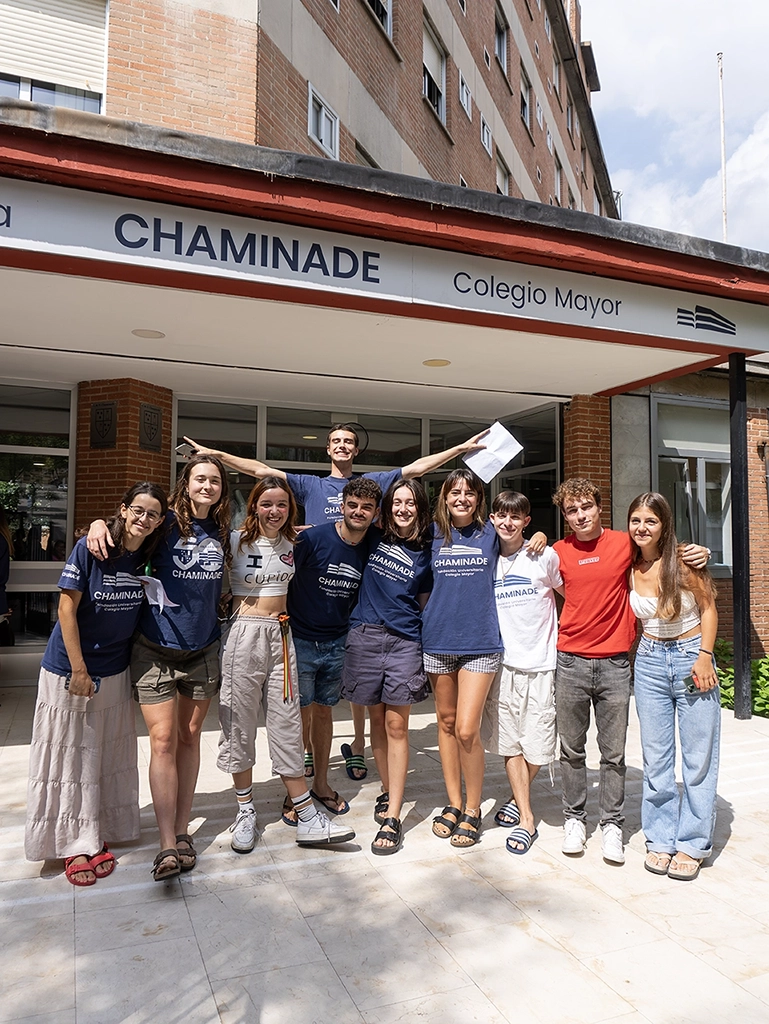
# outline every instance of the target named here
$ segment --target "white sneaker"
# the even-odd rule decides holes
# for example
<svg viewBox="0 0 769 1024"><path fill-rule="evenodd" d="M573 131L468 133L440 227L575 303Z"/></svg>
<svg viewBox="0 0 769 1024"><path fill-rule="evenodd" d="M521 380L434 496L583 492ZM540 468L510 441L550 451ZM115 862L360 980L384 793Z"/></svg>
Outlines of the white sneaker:
<svg viewBox="0 0 769 1024"><path fill-rule="evenodd" d="M250 809L240 809L230 829L232 833L231 846L234 851L241 853L246 853L252 851L257 841L257 817L255 811Z"/></svg>
<svg viewBox="0 0 769 1024"><path fill-rule="evenodd" d="M583 821L575 818L569 818L565 820L564 829L564 836L562 846L562 852L565 854L583 854L586 843L586 827Z"/></svg>
<svg viewBox="0 0 769 1024"><path fill-rule="evenodd" d="M355 838L355 832L351 828L332 820L324 812L318 811L311 821L303 821L300 816L298 821L296 843L304 845L323 844L333 844L346 842Z"/></svg>
<svg viewBox="0 0 769 1024"><path fill-rule="evenodd" d="M625 864L625 856L623 846L623 839L621 827L613 823L608 823L602 826L602 855L605 860L612 863L621 864Z"/></svg>

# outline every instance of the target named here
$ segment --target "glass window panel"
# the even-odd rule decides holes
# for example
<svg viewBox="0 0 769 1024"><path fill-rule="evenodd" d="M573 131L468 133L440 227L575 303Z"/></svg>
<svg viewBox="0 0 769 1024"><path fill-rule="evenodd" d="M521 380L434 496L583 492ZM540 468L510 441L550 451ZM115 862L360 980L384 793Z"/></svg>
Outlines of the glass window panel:
<svg viewBox="0 0 769 1024"><path fill-rule="evenodd" d="M464 442L487 427L490 424L479 421L459 421L430 419L430 453L434 454ZM459 457L445 464L441 470L442 478L449 470L466 465Z"/></svg>
<svg viewBox="0 0 769 1024"><path fill-rule="evenodd" d="M0 444L48 448L67 448L69 444L70 391L0 385Z"/></svg>
<svg viewBox="0 0 769 1024"><path fill-rule="evenodd" d="M729 413L727 407L701 406L684 404L678 405L660 401L657 405L657 443L662 448L681 450L683 455L685 449L728 452L730 443L729 432Z"/></svg>
<svg viewBox="0 0 769 1024"><path fill-rule="evenodd" d="M28 561L64 561L68 552L66 529L67 503L68 457L12 453L0 453L0 503L5 508L14 544L14 559Z"/></svg>
<svg viewBox="0 0 769 1024"><path fill-rule="evenodd" d="M100 113L101 105L101 98L100 94L56 84L33 81L31 85L31 98L32 102L75 109L89 112Z"/></svg>
<svg viewBox="0 0 769 1024"><path fill-rule="evenodd" d="M503 424L524 448L506 468L508 470L544 464L555 463L557 456L556 440L557 420L557 408L553 406L527 414L520 414L502 420Z"/></svg>
<svg viewBox="0 0 769 1024"><path fill-rule="evenodd" d="M704 462L704 473L705 493L704 497L705 527L705 535L701 543L711 549L713 562L721 564L731 564L731 554L730 531L727 527L730 507L730 467L728 463Z"/></svg>
<svg viewBox="0 0 769 1024"><path fill-rule="evenodd" d="M60 591L55 591L31 592L22 593L12 592L7 593L8 602L11 613L11 626L14 636L14 642L16 647L46 644L57 620Z"/></svg>
<svg viewBox="0 0 769 1024"><path fill-rule="evenodd" d="M358 457L358 463L375 466L403 466L420 456L421 423L418 418L397 417L380 415L267 408L267 459L268 463L295 462L329 463L326 451L328 432L334 423L347 421L360 424L368 435L368 444ZM365 434L361 434L361 447L366 445Z"/></svg>
<svg viewBox="0 0 769 1024"><path fill-rule="evenodd" d="M528 498L531 505L531 522L526 530L526 536L530 537L537 531L543 531L551 544L558 538L559 521L560 511L552 504L552 496L557 486L556 469L542 471L507 474L503 471L498 480L500 491L508 489L522 493Z"/></svg>
<svg viewBox="0 0 769 1024"><path fill-rule="evenodd" d="M0 96L19 99L20 95L20 78L12 76L0 75Z"/></svg>
<svg viewBox="0 0 769 1024"><path fill-rule="evenodd" d="M222 403L179 400L177 412L177 444L183 443L184 434L202 445L225 451L243 458L254 458L256 453L257 413L255 406Z"/></svg>
<svg viewBox="0 0 769 1024"><path fill-rule="evenodd" d="M696 527L697 518L694 511L693 494L696 494L696 459L677 459L659 458L659 491L667 498L673 512L676 537L683 542L694 541L699 533Z"/></svg>

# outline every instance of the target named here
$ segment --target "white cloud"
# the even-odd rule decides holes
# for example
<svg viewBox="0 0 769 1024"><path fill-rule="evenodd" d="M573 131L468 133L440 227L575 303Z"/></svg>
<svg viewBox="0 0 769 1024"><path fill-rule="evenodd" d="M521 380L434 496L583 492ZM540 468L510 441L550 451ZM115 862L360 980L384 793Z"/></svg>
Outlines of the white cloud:
<svg viewBox="0 0 769 1024"><path fill-rule="evenodd" d="M613 176L613 185L623 191L623 218L629 221L713 239L722 239L721 173L706 178L693 190L678 178L668 174L655 163L639 169L627 168L618 170ZM765 200L769 192L769 112L760 118L750 136L740 145L727 162L727 188L728 240L734 244L769 251L769 203Z"/></svg>
<svg viewBox="0 0 769 1024"><path fill-rule="evenodd" d="M583 37L593 42L603 90L594 96L594 107L614 187L623 191L623 216L627 220L716 239L721 239L720 145L717 52L723 51L728 165L729 242L769 251L769 205L764 202L769 182L769 100L765 83L765 41L769 36L769 4L764 0L737 0L729 4L713 0L645 0L582 0Z"/></svg>

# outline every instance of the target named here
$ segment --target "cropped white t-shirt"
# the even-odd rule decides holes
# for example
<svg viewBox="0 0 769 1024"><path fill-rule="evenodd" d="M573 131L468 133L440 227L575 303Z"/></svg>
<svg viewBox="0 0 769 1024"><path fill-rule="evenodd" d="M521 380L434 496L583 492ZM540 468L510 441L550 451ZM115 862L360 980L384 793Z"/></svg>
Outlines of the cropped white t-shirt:
<svg viewBox="0 0 769 1024"><path fill-rule="evenodd" d="M680 614L676 619L667 620L658 617L658 596L643 596L637 593L634 587L634 581L631 577L632 586L629 593L630 605L634 613L642 623L644 633L659 639L674 639L689 631L700 624L701 616L693 593L685 590L681 592L681 607Z"/></svg>
<svg viewBox="0 0 769 1024"><path fill-rule="evenodd" d="M232 594L239 597L262 597L283 596L287 594L288 586L294 575L294 558L293 545L281 535L274 539L261 536L250 544L239 547L241 531L233 531L231 535L232 563L229 575Z"/></svg>

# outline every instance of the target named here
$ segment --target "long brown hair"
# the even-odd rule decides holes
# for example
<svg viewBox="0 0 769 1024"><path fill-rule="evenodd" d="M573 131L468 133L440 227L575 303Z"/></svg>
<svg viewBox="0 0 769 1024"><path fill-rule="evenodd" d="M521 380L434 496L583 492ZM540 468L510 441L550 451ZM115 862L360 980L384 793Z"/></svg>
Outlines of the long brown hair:
<svg viewBox="0 0 769 1024"><path fill-rule="evenodd" d="M296 541L297 533L296 529L297 507L294 496L286 480L273 476L260 478L250 493L247 504L247 511L238 545L238 551L242 550L243 546L253 543L261 534L260 526L257 511L257 507L262 494L269 489L280 489L288 495L288 515L286 521L278 532L292 544Z"/></svg>
<svg viewBox="0 0 769 1024"><path fill-rule="evenodd" d="M382 499L380 514L380 525L383 532L383 540L387 543L396 543L404 540L415 543L420 546L426 545L431 539L431 522L429 502L424 486L418 479L399 479L392 484ZM416 517L410 535L404 538L399 535L392 511L395 492L403 487L410 491L415 501Z"/></svg>
<svg viewBox="0 0 769 1024"><path fill-rule="evenodd" d="M450 546L452 542L452 523L447 504L447 495L459 482L465 482L472 491L476 493L478 499L472 523L478 530L483 530L486 524L487 516L486 498L483 482L472 470L460 468L450 472L442 484L435 511L435 520L444 537L446 545Z"/></svg>
<svg viewBox="0 0 769 1024"><path fill-rule="evenodd" d="M640 508L648 508L659 520L662 528L658 545L660 567L659 576L658 615L660 619L671 620L681 616L681 594L683 590L692 591L699 606L716 598L715 586L707 569L695 569L685 564L682 559L683 544L679 544L675 534L672 509L666 498L658 492L644 492L632 501L628 510L628 524L633 513ZM641 550L635 542L631 541L634 566L644 560Z"/></svg>
<svg viewBox="0 0 769 1024"><path fill-rule="evenodd" d="M193 469L200 464L211 464L218 470L221 482L221 494L217 502L211 506L209 512L219 528L219 536L227 567L231 564L230 531L231 512L227 474L221 461L215 456L208 454L191 456L179 476L169 499L169 505L175 513L180 535L186 539L194 536L192 523L193 517L189 489L189 480Z"/></svg>

